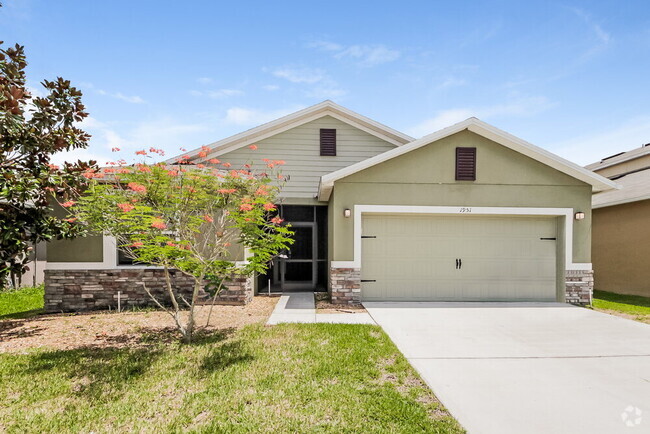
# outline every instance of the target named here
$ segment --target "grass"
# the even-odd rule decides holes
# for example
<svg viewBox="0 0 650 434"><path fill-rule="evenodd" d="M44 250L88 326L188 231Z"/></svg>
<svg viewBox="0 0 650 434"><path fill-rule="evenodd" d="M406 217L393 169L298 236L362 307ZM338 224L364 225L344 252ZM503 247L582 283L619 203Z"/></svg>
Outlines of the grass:
<svg viewBox="0 0 650 434"><path fill-rule="evenodd" d="M650 323L650 298L641 296L619 294L596 290L594 291L593 306L595 309L637 320L643 322Z"/></svg>
<svg viewBox="0 0 650 434"><path fill-rule="evenodd" d="M375 325L285 324L273 327L249 326L238 331L204 337L189 346L152 340L150 345L131 348L82 349L63 351L38 351L25 354L0 354L0 396L4 397L0 411L0 432L318 432L463 432L460 427L435 398L387 336Z"/></svg>
<svg viewBox="0 0 650 434"><path fill-rule="evenodd" d="M42 286L20 288L16 290L0 290L0 319L19 318L24 318L36 315L42 311L44 304L44 287Z"/></svg>

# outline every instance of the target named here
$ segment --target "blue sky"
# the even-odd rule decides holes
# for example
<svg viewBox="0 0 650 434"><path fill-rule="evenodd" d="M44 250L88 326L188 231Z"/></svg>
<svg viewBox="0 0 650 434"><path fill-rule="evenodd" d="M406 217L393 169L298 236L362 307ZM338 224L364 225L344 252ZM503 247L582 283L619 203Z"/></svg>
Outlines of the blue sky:
<svg viewBox="0 0 650 434"><path fill-rule="evenodd" d="M63 76L82 89L91 118L82 126L93 135L91 147L73 157L97 158L101 165L111 158L110 147L134 150L152 146L165 148L169 156L179 153L178 147L196 148L328 98L366 116L417 137L474 115L526 140L582 164L650 142L650 4L647 0L554 2L510 1L292 2L288 1L230 2L200 1L127 1L5 0L0 12L0 40L27 46L29 86L37 93L40 80Z"/></svg>

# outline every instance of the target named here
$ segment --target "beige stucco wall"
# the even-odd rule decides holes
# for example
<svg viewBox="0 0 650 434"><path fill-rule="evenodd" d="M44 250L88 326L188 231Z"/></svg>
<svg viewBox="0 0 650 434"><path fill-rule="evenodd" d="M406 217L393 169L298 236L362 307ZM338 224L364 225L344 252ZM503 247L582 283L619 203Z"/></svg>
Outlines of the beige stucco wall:
<svg viewBox="0 0 650 434"><path fill-rule="evenodd" d="M573 262L590 262L591 242L590 238L591 218L591 186L534 160L471 132L463 131L335 182L333 197L329 200L332 208L334 234L332 258L338 261L353 260L353 218L344 218L343 209L353 209L354 204L444 206L538 207L572 208L585 213L586 217L583 221L574 221ZM477 147L477 180L473 182L465 181L455 181L455 148L461 146Z"/></svg>
<svg viewBox="0 0 650 434"><path fill-rule="evenodd" d="M650 199L616 206L601 208L593 210L593 247L592 252L594 271L595 289L625 294L640 295L650 297Z"/></svg>

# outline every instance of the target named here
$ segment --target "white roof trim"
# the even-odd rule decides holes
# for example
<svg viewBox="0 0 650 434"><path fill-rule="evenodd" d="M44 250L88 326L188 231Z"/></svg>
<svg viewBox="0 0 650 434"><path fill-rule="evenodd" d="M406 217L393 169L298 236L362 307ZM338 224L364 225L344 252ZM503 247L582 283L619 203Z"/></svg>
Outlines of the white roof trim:
<svg viewBox="0 0 650 434"><path fill-rule="evenodd" d="M429 144L433 142L457 133L464 130L468 130L536 160L566 174L591 185L594 192L621 188L615 182L594 173L576 164L562 158L544 149L540 148L473 117L433 133L400 147L385 152L376 156L331 173L322 176L319 188L319 200L328 201L335 181Z"/></svg>
<svg viewBox="0 0 650 434"><path fill-rule="evenodd" d="M641 195L639 196L605 202L597 204L593 204L592 200L592 209L596 209L614 206L619 205L636 202L642 201L650 199L650 193L645 195Z"/></svg>
<svg viewBox="0 0 650 434"><path fill-rule="evenodd" d="M590 164L584 167L593 171L600 170L621 164L630 161L641 158L649 154L650 154L650 146L644 145L643 147L634 149L629 151L620 153L619 155L607 157L598 162Z"/></svg>
<svg viewBox="0 0 650 434"><path fill-rule="evenodd" d="M414 140L414 138L341 106L329 100L320 103L261 125L243 132L207 145L212 149L207 158L213 158L223 154L243 147L298 126L325 116L331 116L397 146L401 146ZM190 160L197 158L201 147L184 154L189 156ZM176 161L176 157L166 160L170 163Z"/></svg>

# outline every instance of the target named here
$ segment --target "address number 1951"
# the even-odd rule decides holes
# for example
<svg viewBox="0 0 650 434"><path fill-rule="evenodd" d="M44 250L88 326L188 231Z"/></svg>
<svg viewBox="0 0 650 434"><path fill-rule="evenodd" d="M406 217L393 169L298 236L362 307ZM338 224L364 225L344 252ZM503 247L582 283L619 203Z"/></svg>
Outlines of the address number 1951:
<svg viewBox="0 0 650 434"><path fill-rule="evenodd" d="M472 208L462 207L461 207L459 211L461 213L470 213L472 212Z"/></svg>

